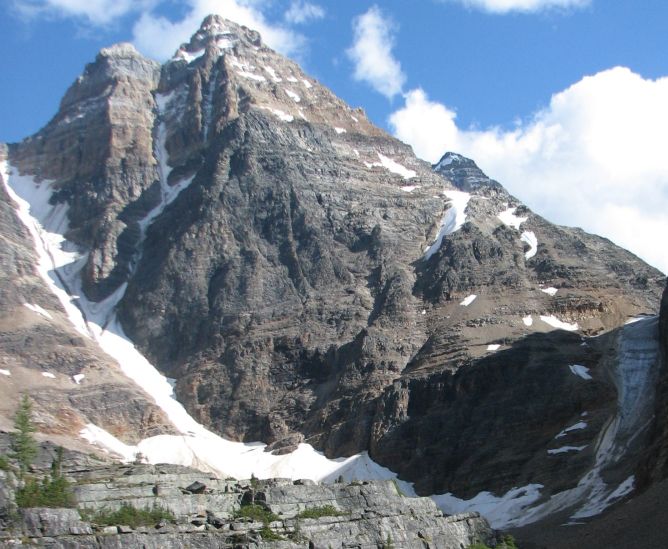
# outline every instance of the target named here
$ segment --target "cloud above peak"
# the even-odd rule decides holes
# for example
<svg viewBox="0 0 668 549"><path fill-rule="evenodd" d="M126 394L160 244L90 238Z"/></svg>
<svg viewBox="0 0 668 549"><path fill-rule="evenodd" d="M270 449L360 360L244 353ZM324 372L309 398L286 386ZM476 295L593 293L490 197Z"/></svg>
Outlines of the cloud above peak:
<svg viewBox="0 0 668 549"><path fill-rule="evenodd" d="M513 12L522 12L527 13L558 9L582 8L590 4L592 0L440 0L442 1L459 3L469 8L478 9L489 13L502 14Z"/></svg>
<svg viewBox="0 0 668 549"><path fill-rule="evenodd" d="M458 152L474 159L487 174L500 182L537 212L554 222L574 226L608 237L668 273L668 249L665 245L665 236L668 232L668 164L665 160L665 152L668 148L668 78L646 79L624 67L616 67L582 79L568 88L552 96L549 105L513 129L491 128L485 130L463 129L456 124L456 112L444 105L430 99L424 91L417 89L406 93L404 106L390 116L389 123L397 137L412 145L417 155L434 163L446 151Z"/></svg>
<svg viewBox="0 0 668 549"><path fill-rule="evenodd" d="M394 46L396 26L392 20L384 15L378 6L374 5L367 11L353 20L353 43L346 53L353 63L355 68L353 76L355 80L366 82L377 91L390 99L401 92L406 79L399 62L394 56L392 51Z"/></svg>
<svg viewBox="0 0 668 549"><path fill-rule="evenodd" d="M151 7L156 4L156 0L10 0L12 8L22 15L29 18L43 16L67 18L77 18L82 19L93 25L105 25L132 12L138 12Z"/></svg>

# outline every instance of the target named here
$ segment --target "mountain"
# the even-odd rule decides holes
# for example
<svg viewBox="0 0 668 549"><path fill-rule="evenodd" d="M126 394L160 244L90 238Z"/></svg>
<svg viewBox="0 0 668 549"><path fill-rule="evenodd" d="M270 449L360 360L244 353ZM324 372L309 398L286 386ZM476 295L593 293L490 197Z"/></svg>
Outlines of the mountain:
<svg viewBox="0 0 668 549"><path fill-rule="evenodd" d="M56 116L37 134L3 149L2 235L9 244L2 253L2 343L4 414L8 419L21 391L29 390L36 402L42 429L83 444L83 438L129 458L139 451L152 463L166 460L228 474L295 475L323 478L397 475L420 495L433 495L446 512L485 507L494 526L518 525L560 513L577 518L594 515L631 491L653 440L654 384L660 371L658 331L657 312L665 282L663 274L603 238L551 223L532 212L468 159L449 152L433 167L416 158L410 148L371 124L361 109L352 109L292 62L266 47L257 33L213 15L162 67L124 43L103 50L65 94ZM268 447L228 444L215 435L243 443L264 442ZM64 401L70 421L60 417Z"/></svg>

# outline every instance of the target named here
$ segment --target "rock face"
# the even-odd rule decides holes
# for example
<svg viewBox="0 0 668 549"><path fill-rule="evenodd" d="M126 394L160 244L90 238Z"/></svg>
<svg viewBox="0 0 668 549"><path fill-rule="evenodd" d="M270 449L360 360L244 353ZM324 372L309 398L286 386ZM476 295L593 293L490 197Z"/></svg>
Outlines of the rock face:
<svg viewBox="0 0 668 549"><path fill-rule="evenodd" d="M411 149L372 125L359 109L351 109L297 66L264 46L258 34L217 17L208 17L196 35L161 68L124 44L104 50L68 92L56 117L35 136L9 147L10 183L22 173L55 188L51 203L67 206L67 237L84 254L79 287L90 300L115 299L122 327L144 354L176 383L176 395L194 417L217 432L238 441L262 440L284 453L304 439L333 458L368 450L372 458L414 482L419 493L447 493L469 498L484 489L498 493L531 483L547 486L553 493L572 488L596 461L595 440L616 410L614 374L621 327L628 318L656 311L664 283L663 275L605 239L553 224L537 216L479 170L471 160L449 153L433 168L414 157ZM162 423L147 420L132 428L126 439L143 436ZM59 310L52 297L45 295L39 306ZM74 406L91 409L82 395Z"/></svg>
<svg viewBox="0 0 668 549"><path fill-rule="evenodd" d="M268 481L250 481L222 480L193 469L167 465L136 465L66 469L65 473L75 485L74 492L78 507L87 519L83 521L77 509L23 509L9 527L0 530L0 543L63 548L134 547L158 548L173 547L282 547L378 547L460 549L476 542L493 543L497 536L484 519L475 513L444 517L431 499L403 497L392 482L371 482L348 484L319 485L312 482L275 479ZM103 525L99 518L99 511L112 512L123 505L140 509L157 507L169 511L174 518L134 528L123 524ZM244 510L260 508L267 520L247 518ZM203 489L195 493L186 488L193 483L201 484Z"/></svg>

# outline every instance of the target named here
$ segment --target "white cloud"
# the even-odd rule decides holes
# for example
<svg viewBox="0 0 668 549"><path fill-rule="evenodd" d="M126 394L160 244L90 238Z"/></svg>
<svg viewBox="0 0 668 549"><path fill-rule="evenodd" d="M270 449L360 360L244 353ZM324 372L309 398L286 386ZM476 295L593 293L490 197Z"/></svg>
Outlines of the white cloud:
<svg viewBox="0 0 668 549"><path fill-rule="evenodd" d="M553 9L563 9L584 7L590 4L590 0L448 0L451 2L457 2L467 7L478 9L492 13L502 14L512 12L535 12Z"/></svg>
<svg viewBox="0 0 668 549"><path fill-rule="evenodd" d="M293 24L302 24L314 20L322 19L325 15L325 11L321 6L302 0L293 0L289 8L284 15L286 21Z"/></svg>
<svg viewBox="0 0 668 549"><path fill-rule="evenodd" d="M442 104L430 100L421 89L413 90L406 94L404 107L392 114L389 121L396 136L412 145L418 156L434 163L447 150L459 152L474 159L487 174L498 180L536 211L554 222L575 226L606 236L668 273L668 247L664 244L668 230L668 161L668 77L652 80L645 79L625 68L617 67L585 78L551 98L550 104L531 119L508 131L497 128L482 131L458 128L456 114Z"/></svg>
<svg viewBox="0 0 668 549"><path fill-rule="evenodd" d="M104 25L131 12L138 12L153 5L156 0L12 0L12 7L25 16L32 17L46 15L50 16L82 18L95 25Z"/></svg>
<svg viewBox="0 0 668 549"><path fill-rule="evenodd" d="M188 0L189 10L182 19L175 22L148 12L144 12L133 28L134 43L141 52L162 61L169 58L182 43L188 41L190 37L198 28L204 18L210 14L218 14L239 24L244 25L260 32L265 43L285 55L299 54L305 43L304 37L284 27L268 23L259 7L263 3L256 0Z"/></svg>
<svg viewBox="0 0 668 549"><path fill-rule="evenodd" d="M405 81L405 76L402 71L400 64L394 57L392 53L394 42L394 25L391 20L385 17L377 6L372 6L367 12L355 19L353 23L354 35L353 45L347 50L347 55L355 64L354 78L359 81L364 81L368 83L377 91L390 98L401 92Z"/></svg>

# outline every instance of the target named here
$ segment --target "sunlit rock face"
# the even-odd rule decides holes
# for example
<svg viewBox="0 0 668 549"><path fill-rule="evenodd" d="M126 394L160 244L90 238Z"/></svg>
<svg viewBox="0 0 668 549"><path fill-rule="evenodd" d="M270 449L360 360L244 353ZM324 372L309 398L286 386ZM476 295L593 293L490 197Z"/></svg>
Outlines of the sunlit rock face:
<svg viewBox="0 0 668 549"><path fill-rule="evenodd" d="M275 452L288 453L304 440L334 458L368 450L372 458L410 480L421 494L452 494L465 500L484 490L499 494L526 484L542 485L544 496L573 488L596 464L596 439L617 411L619 386L615 381L621 328L630 317L658 311L663 275L605 239L549 223L515 199L470 160L449 152L434 168L416 158L410 148L371 124L361 109L353 109L287 59L266 47L256 32L212 16L162 67L124 44L103 50L67 93L56 116L42 131L3 152L15 177L28 176L52 185L51 207L66 206L67 220L65 235L81 257L72 276L83 296L92 303L110 303L128 337L161 371L176 380L176 395L193 417L216 432L238 441L265 441ZM12 273L13 258L6 257L3 295L9 295L33 268L26 234L21 234L6 195L4 236L17 242L26 261L21 273ZM138 405L143 419L114 434L129 442L170 427L149 399ZM44 353L66 348L69 356L52 364L55 371L71 375L86 352L77 341L41 338ZM52 326L16 299L2 310L8 324L18 309L32 321ZM60 306L36 279L36 303L52 312ZM133 400L111 390L122 414ZM8 344L3 347L5 361L15 361L20 351ZM91 407L72 397L69 404L78 412Z"/></svg>

